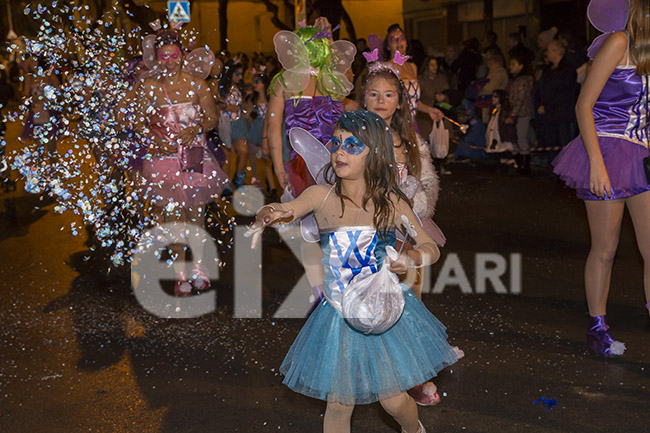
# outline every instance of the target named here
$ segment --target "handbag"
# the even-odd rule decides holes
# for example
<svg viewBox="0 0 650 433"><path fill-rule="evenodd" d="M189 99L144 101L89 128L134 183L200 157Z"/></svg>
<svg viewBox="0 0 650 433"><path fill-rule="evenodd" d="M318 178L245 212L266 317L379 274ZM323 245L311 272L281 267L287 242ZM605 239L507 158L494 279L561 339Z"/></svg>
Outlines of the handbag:
<svg viewBox="0 0 650 433"><path fill-rule="evenodd" d="M403 313L405 301L401 285L397 276L388 270L388 266L384 265L379 271L362 278L356 277L344 290L341 304L343 317L350 326L365 334L381 334L394 326ZM387 246L385 253L395 261L399 255L392 246Z"/></svg>
<svg viewBox="0 0 650 433"><path fill-rule="evenodd" d="M444 121L434 121L431 132L429 136L429 140L431 153L432 157L437 159L441 159L446 157L449 151L449 134L448 130L444 126Z"/></svg>

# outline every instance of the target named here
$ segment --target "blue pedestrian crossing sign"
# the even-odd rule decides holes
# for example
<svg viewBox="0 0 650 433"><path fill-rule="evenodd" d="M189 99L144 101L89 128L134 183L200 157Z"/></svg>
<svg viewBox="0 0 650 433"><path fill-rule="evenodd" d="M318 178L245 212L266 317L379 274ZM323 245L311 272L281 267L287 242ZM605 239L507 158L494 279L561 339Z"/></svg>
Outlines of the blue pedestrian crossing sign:
<svg viewBox="0 0 650 433"><path fill-rule="evenodd" d="M190 22L190 1L168 1L168 15L169 21L174 22Z"/></svg>

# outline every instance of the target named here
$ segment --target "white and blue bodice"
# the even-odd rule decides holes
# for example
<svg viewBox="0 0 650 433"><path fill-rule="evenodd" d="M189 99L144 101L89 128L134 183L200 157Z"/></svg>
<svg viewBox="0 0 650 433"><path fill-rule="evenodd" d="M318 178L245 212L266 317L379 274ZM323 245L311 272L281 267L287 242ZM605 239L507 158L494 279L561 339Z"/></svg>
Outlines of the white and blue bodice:
<svg viewBox="0 0 650 433"><path fill-rule="evenodd" d="M323 289L327 300L336 307L340 307L343 293L355 277L366 276L377 272L382 266L385 256L385 249L387 245L395 246L395 234L394 230L385 233L384 239L381 239L374 226L355 226L353 227L341 227L320 231L320 237L323 254L322 262L324 266L325 276Z"/></svg>

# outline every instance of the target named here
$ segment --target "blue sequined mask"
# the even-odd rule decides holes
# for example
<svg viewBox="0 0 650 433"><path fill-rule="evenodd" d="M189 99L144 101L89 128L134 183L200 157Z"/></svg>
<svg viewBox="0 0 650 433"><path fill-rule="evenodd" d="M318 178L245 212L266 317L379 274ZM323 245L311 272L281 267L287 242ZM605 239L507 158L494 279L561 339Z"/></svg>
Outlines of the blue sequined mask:
<svg viewBox="0 0 650 433"><path fill-rule="evenodd" d="M367 146L354 136L350 136L342 142L342 136L337 137L333 136L331 140L332 141L331 154L335 153L341 148L345 152L351 155L361 155Z"/></svg>

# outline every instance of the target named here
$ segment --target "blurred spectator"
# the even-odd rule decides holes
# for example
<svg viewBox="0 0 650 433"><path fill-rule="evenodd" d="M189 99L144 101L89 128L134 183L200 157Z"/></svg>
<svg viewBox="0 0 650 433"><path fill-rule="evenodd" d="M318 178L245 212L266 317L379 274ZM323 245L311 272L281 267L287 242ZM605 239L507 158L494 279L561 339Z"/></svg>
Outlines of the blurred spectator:
<svg viewBox="0 0 650 433"><path fill-rule="evenodd" d="M7 104L14 99L14 90L9 81L8 75L4 63L0 63L0 181L6 190L11 182L15 191L15 184L9 180L9 170L5 158L6 144L4 140L6 128L5 118L4 115Z"/></svg>
<svg viewBox="0 0 650 433"><path fill-rule="evenodd" d="M558 34L558 39L564 47L566 52L565 57L568 65L575 69L576 71L578 83L583 83L586 77L586 73L588 60L587 51L583 44L578 43L573 33L568 31L563 31Z"/></svg>
<svg viewBox="0 0 650 433"><path fill-rule="evenodd" d="M484 86L480 89L476 107L481 109L480 116L484 123L489 122L490 113L489 108L492 104L492 96L495 90L505 90L508 83L508 74L505 68L504 59L502 55L496 54L487 58L486 62L488 73L486 77L487 81Z"/></svg>
<svg viewBox="0 0 650 433"><path fill-rule="evenodd" d="M497 42L498 38L497 34L493 31L488 31L484 43L485 46L483 52L486 56L499 55L504 56Z"/></svg>
<svg viewBox="0 0 650 433"><path fill-rule="evenodd" d="M352 65L352 70L355 78L359 76L364 68L366 64L365 59L362 54L364 52L368 52L369 50L366 40L362 38L358 38L356 41L357 55L356 53L355 59Z"/></svg>
<svg viewBox="0 0 650 433"><path fill-rule="evenodd" d="M415 65L421 65L424 61L427 56L426 51L421 41L417 39L411 40L409 45L410 51L411 59Z"/></svg>
<svg viewBox="0 0 650 433"><path fill-rule="evenodd" d="M537 47L536 60L539 65L542 65L546 62L544 57L546 48L551 41L554 40L558 32L557 27L552 27L549 29L539 33L537 40Z"/></svg>
<svg viewBox="0 0 650 433"><path fill-rule="evenodd" d="M526 47L523 43L521 34L517 32L513 32L508 35L507 42L508 54L510 58L517 57L519 60L524 61L527 66L530 67L530 63L534 60L534 54L532 50Z"/></svg>
<svg viewBox="0 0 650 433"><path fill-rule="evenodd" d="M566 63L564 46L558 40L553 40L548 45L545 52L545 57L548 63L547 67L543 72L535 90L535 100L536 114L535 125L539 146L546 148L566 145L572 139L571 132L571 124L575 122L575 110L574 112L576 89L576 70ZM554 150L545 154L547 165L557 155L558 151Z"/></svg>
<svg viewBox="0 0 650 433"><path fill-rule="evenodd" d="M451 70L458 76L458 89L464 93L470 83L476 79L476 73L482 61L482 57L479 48L479 41L474 37L463 42L461 51L457 59L453 62Z"/></svg>
<svg viewBox="0 0 650 433"><path fill-rule="evenodd" d="M511 118L511 107L507 91L503 90L495 90L492 95L492 105L490 108L490 118L487 125L486 138L487 151L499 153L512 151L517 137L516 128L513 122L507 120Z"/></svg>
<svg viewBox="0 0 650 433"><path fill-rule="evenodd" d="M455 60L457 59L458 55L457 46L455 45L447 45L445 49L444 60L445 65L445 69L451 71L451 68Z"/></svg>
<svg viewBox="0 0 650 433"><path fill-rule="evenodd" d="M509 69L512 79L507 88L511 105L511 110L510 115L506 120L507 123L516 125L516 132L517 136L515 148L513 152L520 172L523 174L529 174L530 170L530 154L528 140L528 135L531 121L534 115L534 110L532 94L533 90L534 82L530 68L530 60L523 51L513 53L510 60Z"/></svg>
<svg viewBox="0 0 650 433"><path fill-rule="evenodd" d="M437 94L441 93L450 88L447 76L440 70L438 59L434 57L427 57L420 68L421 72L419 79L421 90L421 95L420 100L425 104L429 106L434 106L438 101L436 98ZM429 136L432 126L432 120L428 114L419 112L416 117L417 124L421 134L425 138Z"/></svg>
<svg viewBox="0 0 650 433"><path fill-rule="evenodd" d="M0 64L0 124L1 122L0 128L4 126L3 118L2 114L9 103L11 101L15 98L14 90L9 81L9 75L4 64Z"/></svg>
<svg viewBox="0 0 650 433"><path fill-rule="evenodd" d="M482 159L488 156L485 151L486 143L486 129L484 124L476 117L472 104L466 101L456 115L456 120L461 123L469 125L467 133L459 138L459 142L454 152L454 160L459 161L470 159Z"/></svg>

